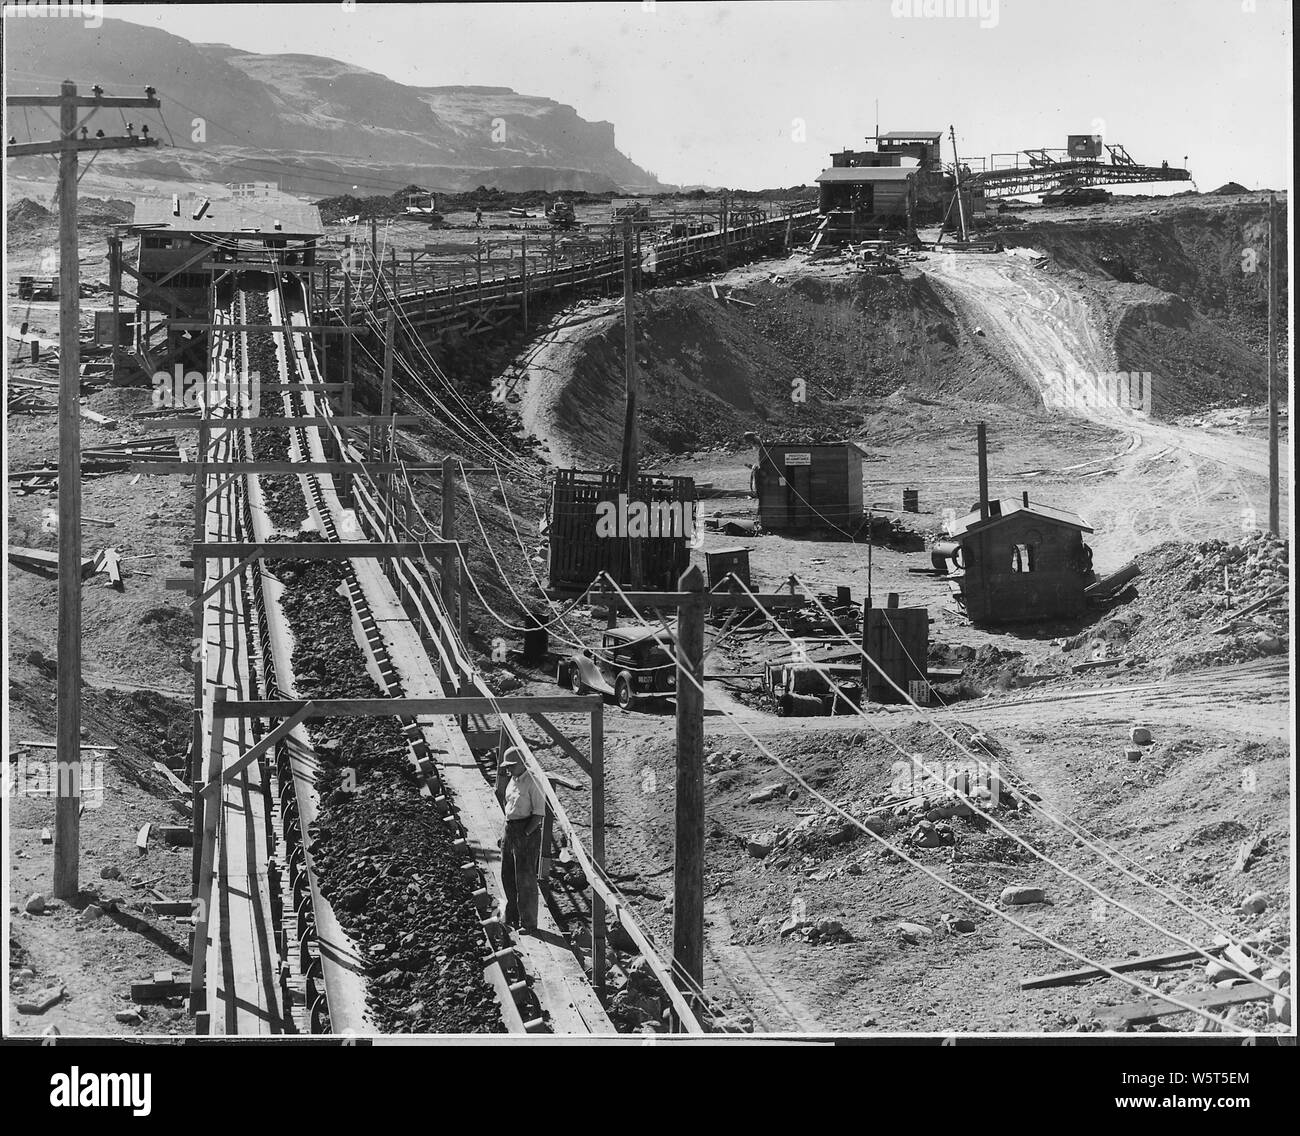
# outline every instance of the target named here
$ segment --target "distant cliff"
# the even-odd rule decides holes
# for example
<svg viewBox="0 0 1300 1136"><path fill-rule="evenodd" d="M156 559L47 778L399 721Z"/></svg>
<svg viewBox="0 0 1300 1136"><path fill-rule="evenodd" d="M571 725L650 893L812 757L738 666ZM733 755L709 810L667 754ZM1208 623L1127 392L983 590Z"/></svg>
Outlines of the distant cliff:
<svg viewBox="0 0 1300 1136"><path fill-rule="evenodd" d="M305 55L260 55L217 44L195 44L167 32L107 18L97 30L73 20L5 20L5 53L11 93L51 91L64 76L100 82L109 94L135 93L149 83L158 89L165 126L156 121L156 112L135 112L139 122L150 122L164 147L137 161L167 161L169 143L184 151L182 168L220 179L223 168L246 180L278 180L275 166L283 164L289 176L283 188L315 193L336 193L357 177L454 190L495 183L505 189L659 190L658 180L616 150L613 123L584 121L571 106L493 86L410 87L338 60ZM102 129L111 134L122 130L114 115L104 112ZM204 129L196 140L196 117L204 119Z"/></svg>

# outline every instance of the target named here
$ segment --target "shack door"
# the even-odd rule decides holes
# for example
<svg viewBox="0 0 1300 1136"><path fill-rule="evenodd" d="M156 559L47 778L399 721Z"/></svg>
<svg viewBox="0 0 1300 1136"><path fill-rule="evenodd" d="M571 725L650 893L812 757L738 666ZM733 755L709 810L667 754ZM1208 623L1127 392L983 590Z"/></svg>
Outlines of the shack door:
<svg viewBox="0 0 1300 1136"><path fill-rule="evenodd" d="M788 512L790 526L794 528L804 528L811 527L815 520L811 504L811 465L791 465L786 467Z"/></svg>

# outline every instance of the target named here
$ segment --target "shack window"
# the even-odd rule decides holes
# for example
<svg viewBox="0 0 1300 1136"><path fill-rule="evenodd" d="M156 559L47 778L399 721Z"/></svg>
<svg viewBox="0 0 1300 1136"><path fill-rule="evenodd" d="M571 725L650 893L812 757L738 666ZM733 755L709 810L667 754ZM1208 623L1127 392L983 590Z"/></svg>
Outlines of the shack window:
<svg viewBox="0 0 1300 1136"><path fill-rule="evenodd" d="M1011 567L1013 572L1021 573L1034 571L1034 546L1030 544L1019 544L1013 546Z"/></svg>

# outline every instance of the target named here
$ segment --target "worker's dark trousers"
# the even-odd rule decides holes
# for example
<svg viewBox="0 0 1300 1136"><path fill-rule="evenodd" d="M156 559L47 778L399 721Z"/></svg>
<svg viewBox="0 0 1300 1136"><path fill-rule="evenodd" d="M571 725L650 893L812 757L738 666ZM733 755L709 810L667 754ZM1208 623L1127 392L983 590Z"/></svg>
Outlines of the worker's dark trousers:
<svg viewBox="0 0 1300 1136"><path fill-rule="evenodd" d="M537 878L542 836L541 826L530 836L527 832L529 819L507 821L502 850L502 882L506 897L505 921L512 926L530 929L537 928L539 895Z"/></svg>

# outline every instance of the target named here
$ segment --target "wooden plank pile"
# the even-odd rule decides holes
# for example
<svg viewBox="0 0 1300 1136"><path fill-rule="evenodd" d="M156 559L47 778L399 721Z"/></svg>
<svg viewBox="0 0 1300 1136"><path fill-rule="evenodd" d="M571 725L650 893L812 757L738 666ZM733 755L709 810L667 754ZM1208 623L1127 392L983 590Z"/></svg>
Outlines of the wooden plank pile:
<svg viewBox="0 0 1300 1136"><path fill-rule="evenodd" d="M6 549L9 561L21 567L40 572L58 574L58 553L49 551L18 546L11 546ZM82 559L82 572L83 578L94 571L94 561L90 559Z"/></svg>
<svg viewBox="0 0 1300 1136"><path fill-rule="evenodd" d="M83 479L125 472L132 462L179 462L185 460L174 435L130 439L81 449L82 462L81 471ZM57 488L58 470L56 463L47 462L42 467L11 471L7 475L10 489L18 495L40 491L52 491Z"/></svg>
<svg viewBox="0 0 1300 1136"><path fill-rule="evenodd" d="M40 414L57 412L57 403L49 401L46 396L49 392L52 385L57 392L57 384L50 384L40 381L29 381L11 378L7 385L6 394L6 408L8 413L29 413Z"/></svg>

